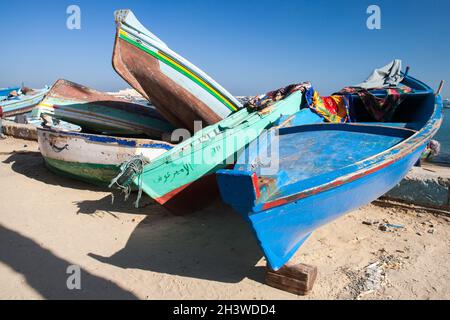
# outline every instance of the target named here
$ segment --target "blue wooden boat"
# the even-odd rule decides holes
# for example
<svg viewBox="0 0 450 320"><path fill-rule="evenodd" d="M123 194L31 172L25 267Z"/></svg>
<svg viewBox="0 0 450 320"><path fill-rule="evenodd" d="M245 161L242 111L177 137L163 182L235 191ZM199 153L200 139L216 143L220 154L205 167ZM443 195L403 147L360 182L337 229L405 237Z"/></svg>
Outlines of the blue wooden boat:
<svg viewBox="0 0 450 320"><path fill-rule="evenodd" d="M397 108L390 123L368 121L369 117L365 117L361 101L358 97L352 97L351 111L359 115L360 122L356 119L350 123L330 123L308 124L281 128L272 131L265 144L257 140L248 146L239 159L233 169L218 171L217 177L222 199L243 215L250 225L271 268L277 270L286 264L314 230L326 224L344 214L376 199L398 184L420 157L430 139L434 136L441 124L443 103L440 95L435 95L432 89L425 84L406 75L402 84L414 89ZM264 157L267 147L277 142L279 146L271 157Z"/></svg>
<svg viewBox="0 0 450 320"><path fill-rule="evenodd" d="M14 87L10 88L1 88L0 91L0 101L7 99L11 92L15 91L19 91L20 89L20 87Z"/></svg>
<svg viewBox="0 0 450 320"><path fill-rule="evenodd" d="M37 105L44 97L50 88L46 87L38 90L31 90L24 93L20 93L16 96L12 97L8 97L6 100L0 101L0 113L5 117L26 113L31 111L33 107Z"/></svg>

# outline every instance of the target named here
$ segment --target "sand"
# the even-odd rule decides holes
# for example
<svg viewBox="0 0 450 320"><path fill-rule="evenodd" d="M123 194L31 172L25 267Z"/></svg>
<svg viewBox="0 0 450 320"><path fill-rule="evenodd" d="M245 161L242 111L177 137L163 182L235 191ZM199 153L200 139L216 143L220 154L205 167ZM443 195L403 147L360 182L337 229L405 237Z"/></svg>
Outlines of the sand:
<svg viewBox="0 0 450 320"><path fill-rule="evenodd" d="M320 273L311 295L300 297L264 285L264 260L249 229L241 218L229 208L219 202L200 212L182 217L173 215L148 199L144 200L142 209L133 209L132 201L124 202L119 197L112 205L109 191L54 175L46 169L35 142L8 138L0 141L0 181L2 188L0 195L0 299L104 299L108 298L119 299L450 299L450 219L444 216L434 216L428 213L390 207L385 208L371 204L353 212L316 231L294 257L294 261L316 265ZM68 290L66 283L69 276L66 272L69 265L78 265L81 269L81 290ZM379 225L387 222L404 227L399 229L379 230Z"/></svg>

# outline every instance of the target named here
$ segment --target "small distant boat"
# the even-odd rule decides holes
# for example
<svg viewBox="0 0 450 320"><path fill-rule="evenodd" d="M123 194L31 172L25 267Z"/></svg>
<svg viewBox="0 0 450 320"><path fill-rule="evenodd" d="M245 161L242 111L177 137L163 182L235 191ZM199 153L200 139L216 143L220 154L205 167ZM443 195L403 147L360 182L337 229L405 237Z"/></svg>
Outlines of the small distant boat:
<svg viewBox="0 0 450 320"><path fill-rule="evenodd" d="M205 73L190 62L173 51L162 41L143 26L130 10L120 10L115 13L117 30L113 56L113 66L117 73L136 90L151 102L164 117L176 127L185 128L194 132L194 120L202 121L204 125L210 125L218 122L240 109L242 105L239 101Z"/></svg>
<svg viewBox="0 0 450 320"><path fill-rule="evenodd" d="M29 112L42 100L50 88L47 87L43 89L33 90L27 90L19 89L16 95L11 97L10 93L18 90L13 90L9 92L9 96L5 99L0 102L0 108L4 118L6 117Z"/></svg>
<svg viewBox="0 0 450 320"><path fill-rule="evenodd" d="M38 128L38 138L39 148L48 168L55 173L97 185L103 186L107 186L110 182L120 171L120 165L124 162L137 155L141 156L147 161L151 161L174 147L170 143L146 139L127 138L92 134L77 132L66 132L52 129Z"/></svg>
<svg viewBox="0 0 450 320"><path fill-rule="evenodd" d="M150 107L130 102L130 101L105 93L99 92L92 89L75 83L70 81L61 79L56 82L45 97L33 111L32 116L39 117L42 113L80 126L84 129L92 132L119 135L135 135L144 134L150 137L159 138L165 133L173 131L173 126L166 121L156 110Z"/></svg>
<svg viewBox="0 0 450 320"><path fill-rule="evenodd" d="M15 91L19 91L20 89L20 87L14 87L10 88L1 88L0 91L0 101L5 100L8 98L11 93L11 92Z"/></svg>
<svg viewBox="0 0 450 320"><path fill-rule="evenodd" d="M217 170L234 163L238 152L256 138L266 129L271 127L283 116L288 116L299 112L304 97L300 91L296 91L285 98L260 111L243 109L214 125L209 126L195 133L192 137L177 145L173 149L141 168L137 169L135 163L124 164L124 171L114 180L119 182L119 186L127 186L133 183L158 202L175 213L183 213L197 209L203 206L207 198L211 198L213 191L217 189L214 174ZM209 196L205 197L206 192Z"/></svg>
<svg viewBox="0 0 450 320"><path fill-rule="evenodd" d="M286 264L313 231L346 213L378 198L398 184L420 157L427 144L439 129L442 121L442 98L425 84L409 76L405 76L402 84L412 89L393 113L392 122L377 122L373 120L357 95L352 95L350 109L358 117L349 123L325 123L282 128L269 134L268 145L277 141L279 149L266 163L261 163L266 150L254 142L247 147L233 169L218 171L217 177L222 199L245 217L254 232L271 268L277 270Z"/></svg>

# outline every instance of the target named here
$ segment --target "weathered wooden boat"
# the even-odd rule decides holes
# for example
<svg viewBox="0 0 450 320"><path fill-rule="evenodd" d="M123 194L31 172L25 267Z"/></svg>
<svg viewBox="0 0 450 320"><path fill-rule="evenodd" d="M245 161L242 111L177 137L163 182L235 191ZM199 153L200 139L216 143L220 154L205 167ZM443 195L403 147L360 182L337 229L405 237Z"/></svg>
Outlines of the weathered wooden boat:
<svg viewBox="0 0 450 320"><path fill-rule="evenodd" d="M37 118L42 114L47 114L51 116L80 126L84 129L92 132L125 135L133 135L144 134L148 136L157 138L161 137L163 133L173 131L173 126L166 121L155 109L128 101L124 99L105 93L99 92L90 88L62 79L56 82L45 97L33 111L32 115Z"/></svg>
<svg viewBox="0 0 450 320"><path fill-rule="evenodd" d="M2 111L3 117L6 117L29 112L42 100L50 88L46 88L35 90L30 90L25 93L21 93L20 90L18 95L13 97L8 97L6 100L0 101L0 108Z"/></svg>
<svg viewBox="0 0 450 320"><path fill-rule="evenodd" d="M145 193L170 210L176 213L189 212L202 206L207 198L211 198L214 189L217 185L213 174L218 170L234 163L238 152L252 141L259 137L262 132L276 123L283 116L291 115L299 111L303 100L302 91L297 91L267 108L260 111L250 111L243 109L214 125L209 126L195 133L192 137L177 145L173 149L146 165L141 170L136 170L137 164L132 162L124 165L124 171L113 181L112 185L128 187L132 182L141 188Z"/></svg>
<svg viewBox="0 0 450 320"><path fill-rule="evenodd" d="M289 260L314 230L349 211L375 200L399 183L413 165L418 161L428 142L439 129L442 119L442 98L425 84L406 75L402 84L413 90L396 109L391 122L376 122L369 115L358 96L352 96L351 110L356 117L352 123L328 123L294 126L273 131L268 140L268 145L278 140L279 150L263 165L261 159L265 148L251 143L233 168L219 171L217 177L222 199L243 215L250 225L271 268L277 271ZM375 95L381 94L375 91Z"/></svg>
<svg viewBox="0 0 450 320"><path fill-rule="evenodd" d="M225 118L242 107L239 101L201 70L173 51L162 41L143 26L130 10L120 10L115 13L117 30L113 56L113 66L117 73L135 89L152 103L167 120L177 127L184 128L194 131L194 121L199 120L205 125L211 125Z"/></svg>
<svg viewBox="0 0 450 320"><path fill-rule="evenodd" d="M38 138L39 148L44 159L47 167L55 173L67 176L79 180L98 185L105 186L109 185L110 181L120 172L120 165L124 162L137 155L141 156L147 161L154 159L171 149L174 146L166 142L147 139L142 139L118 137L83 133L79 132L67 132L43 128L38 128Z"/></svg>
<svg viewBox="0 0 450 320"><path fill-rule="evenodd" d="M20 89L20 87L12 87L10 88L1 88L0 91L0 101L5 100L7 99L11 92L15 91L19 91Z"/></svg>

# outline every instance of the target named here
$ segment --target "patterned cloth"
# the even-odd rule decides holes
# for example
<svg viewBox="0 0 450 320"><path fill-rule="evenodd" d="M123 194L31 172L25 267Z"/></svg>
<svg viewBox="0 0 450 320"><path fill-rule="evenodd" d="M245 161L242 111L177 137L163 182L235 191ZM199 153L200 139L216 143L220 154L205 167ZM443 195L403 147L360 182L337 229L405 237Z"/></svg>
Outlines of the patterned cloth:
<svg viewBox="0 0 450 320"><path fill-rule="evenodd" d="M386 122L391 120L397 108L400 104L406 98L407 94L412 91L409 87L404 87L388 88L386 89L382 88L374 90L380 90L386 92L386 96L382 98L377 97L366 89L358 87L346 87L334 95L348 96L352 94L357 94L361 99L366 109L375 120L382 122Z"/></svg>
<svg viewBox="0 0 450 320"><path fill-rule="evenodd" d="M358 87L346 87L331 96L320 96L318 92L313 88L310 82L303 82L298 84L294 84L266 93L268 94L252 97L244 105L247 109L260 111L269 107L275 103L286 98L293 93L300 90L304 95L306 104L300 107L307 107L320 116L327 122L338 123L352 122L350 115L350 107L351 96L355 94L359 96L364 106L371 116L377 121L386 122L391 120L397 108L400 104L412 90L408 87L404 86L399 87L372 89L386 94L382 99L376 96L370 91L364 88Z"/></svg>
<svg viewBox="0 0 450 320"><path fill-rule="evenodd" d="M308 107L314 112L329 122L336 122L338 123L350 121L348 109L348 102L347 98L339 95L328 97L322 97L315 91L310 82L303 82L298 84L293 84L286 87L275 90L261 96L256 96L250 99L245 105L245 108L259 111L271 106L276 102L286 98L293 93L297 91L301 91L305 95L306 107Z"/></svg>
<svg viewBox="0 0 450 320"><path fill-rule="evenodd" d="M434 157L438 156L440 154L441 146L439 142L435 140L431 140L427 145L425 151L422 153L421 158L424 160L430 160Z"/></svg>
<svg viewBox="0 0 450 320"><path fill-rule="evenodd" d="M250 99L244 106L248 109L255 110L259 111L268 107L269 107L275 103L286 98L290 95L297 91L301 91L303 94L311 88L311 83L307 82L297 84L292 84L288 86L269 92L264 95L256 96Z"/></svg>

